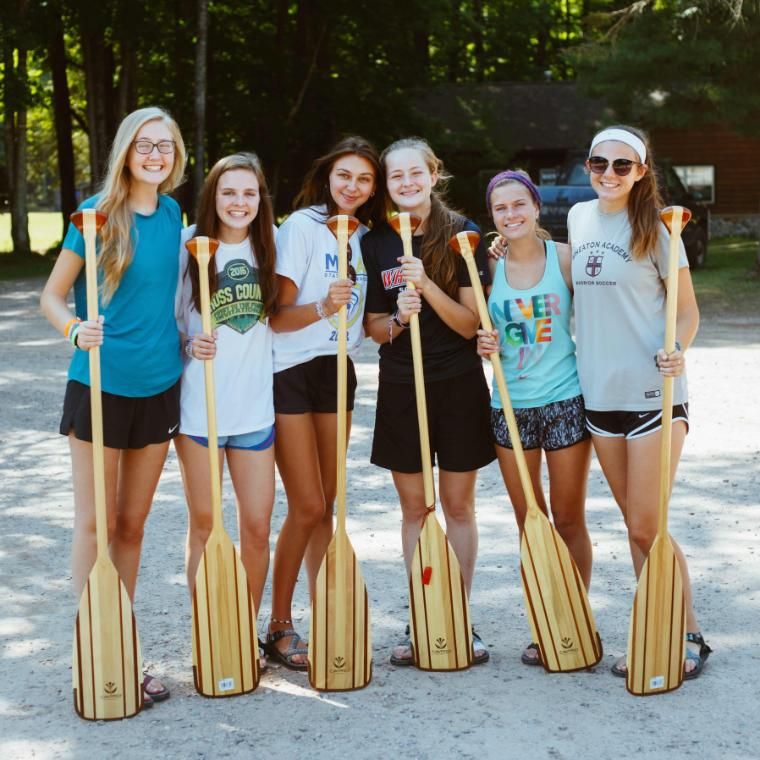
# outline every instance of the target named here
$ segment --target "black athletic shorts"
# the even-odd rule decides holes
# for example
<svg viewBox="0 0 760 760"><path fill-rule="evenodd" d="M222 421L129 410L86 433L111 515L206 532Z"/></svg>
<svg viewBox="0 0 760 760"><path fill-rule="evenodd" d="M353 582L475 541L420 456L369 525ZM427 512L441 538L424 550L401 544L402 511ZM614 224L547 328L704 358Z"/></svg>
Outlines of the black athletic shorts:
<svg viewBox="0 0 760 760"><path fill-rule="evenodd" d="M150 397L128 397L102 392L104 446L117 449L139 449L151 444L162 443L174 438L178 434L180 418L180 379L166 391ZM62 417L59 430L61 434L67 436L73 431L75 438L92 443L90 393L90 387L72 379L67 383Z"/></svg>
<svg viewBox="0 0 760 760"><path fill-rule="evenodd" d="M274 411L279 414L332 413L337 413L337 355L323 355L281 371L274 373ZM348 386L347 395L347 411L353 411L357 381L353 363L349 356L347 363Z"/></svg>
<svg viewBox="0 0 760 760"><path fill-rule="evenodd" d="M482 369L478 368L465 374L452 378L425 384L431 458L434 464L436 458L441 469L454 472L467 472L481 468L495 459L495 452L490 432L490 394ZM379 386L371 459L372 464L401 473L419 473L422 468L414 384L381 382Z"/></svg>
<svg viewBox="0 0 760 760"><path fill-rule="evenodd" d="M518 429L523 449L542 449L546 451L554 451L566 448L589 438L582 394L570 399L550 403L539 407L514 409ZM513 449L503 410L499 408L491 408L491 424L495 443L503 447Z"/></svg>
<svg viewBox="0 0 760 760"><path fill-rule="evenodd" d="M586 410L586 424L592 435L603 437L620 437L630 440L642 437L660 430L662 426L662 409L641 412L629 411L601 411ZM685 404L673 406L672 419L673 423L683 420L689 430L688 403Z"/></svg>

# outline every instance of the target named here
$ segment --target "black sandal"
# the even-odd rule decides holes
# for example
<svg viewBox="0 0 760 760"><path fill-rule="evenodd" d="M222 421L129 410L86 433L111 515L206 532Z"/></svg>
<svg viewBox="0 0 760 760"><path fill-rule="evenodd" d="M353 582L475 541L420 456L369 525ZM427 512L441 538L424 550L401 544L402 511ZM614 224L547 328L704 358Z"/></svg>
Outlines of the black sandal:
<svg viewBox="0 0 760 760"><path fill-rule="evenodd" d="M521 661L524 665L533 666L541 665L540 652L539 645L534 642L529 644L521 654ZM536 652L536 657L531 657L526 654L528 650Z"/></svg>
<svg viewBox="0 0 760 760"><path fill-rule="evenodd" d="M293 644L303 640L293 628L267 632L264 650L268 657L289 669L297 671L306 671L308 667L307 662L298 663L293 661L293 657L297 655L308 655L308 648L295 646ZM289 636L291 639L290 645L282 652L276 645L277 642Z"/></svg>
<svg viewBox="0 0 760 760"><path fill-rule="evenodd" d="M687 645L686 650L685 660L690 660L695 663L695 668L688 672L684 671L684 680L688 680L696 678L700 675L711 652L713 651L705 642L701 632L694 633L688 632L685 637L687 643L693 643L699 645L699 653L694 653Z"/></svg>

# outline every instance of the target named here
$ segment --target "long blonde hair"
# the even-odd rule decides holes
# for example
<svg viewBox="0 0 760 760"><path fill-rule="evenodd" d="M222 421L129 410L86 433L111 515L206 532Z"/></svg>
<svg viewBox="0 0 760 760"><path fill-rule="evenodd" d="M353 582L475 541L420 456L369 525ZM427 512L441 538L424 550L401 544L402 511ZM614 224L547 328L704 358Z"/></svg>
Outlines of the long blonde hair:
<svg viewBox="0 0 760 760"><path fill-rule="evenodd" d="M458 290L457 267L457 256L449 245L449 240L464 228L466 218L448 206L445 200L445 188L452 176L446 172L442 160L438 158L426 140L417 136L396 140L384 150L380 158L387 173L387 158L392 152L402 149L413 149L421 154L431 174L437 173L438 180L431 193L431 210L426 222L421 251L421 257L426 270L433 281L451 297L455 299Z"/></svg>
<svg viewBox="0 0 760 760"><path fill-rule="evenodd" d="M186 151L178 125L166 111L157 107L149 107L134 111L125 117L119 126L110 151L106 175L100 189L97 208L109 217L100 232L101 246L98 265L102 272L101 298L104 304L110 301L132 259L133 247L132 232L134 217L128 206L130 175L126 160L136 135L145 124L152 121L162 121L168 128L174 141L174 163L170 174L158 187L158 193L169 193L183 181L186 162Z"/></svg>

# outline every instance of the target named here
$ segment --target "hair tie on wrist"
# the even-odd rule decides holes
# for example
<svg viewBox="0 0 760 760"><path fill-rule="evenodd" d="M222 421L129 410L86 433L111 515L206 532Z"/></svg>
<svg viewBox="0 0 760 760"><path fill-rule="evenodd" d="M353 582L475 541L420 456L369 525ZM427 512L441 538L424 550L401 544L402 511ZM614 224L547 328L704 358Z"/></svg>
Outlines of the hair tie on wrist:
<svg viewBox="0 0 760 760"><path fill-rule="evenodd" d="M324 309L323 299L320 299L315 302L315 309L319 319L326 319L328 315L326 313Z"/></svg>

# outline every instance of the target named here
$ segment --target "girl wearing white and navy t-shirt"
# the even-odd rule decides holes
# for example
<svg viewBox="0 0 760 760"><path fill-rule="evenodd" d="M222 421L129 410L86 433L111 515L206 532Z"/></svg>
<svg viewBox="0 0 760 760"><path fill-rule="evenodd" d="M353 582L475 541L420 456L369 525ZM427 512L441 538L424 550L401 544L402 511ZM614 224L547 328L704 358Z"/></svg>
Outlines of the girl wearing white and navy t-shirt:
<svg viewBox="0 0 760 760"><path fill-rule="evenodd" d="M267 654L290 669L307 669L307 645L294 630L291 611L292 597L301 564L305 557L312 597L319 568L333 533L333 504L336 495L337 393L337 314L341 306L347 305L349 354L355 354L363 338L363 320L367 281L359 241L370 225L377 224L385 214L385 197L378 154L372 145L360 137L348 137L314 162L295 201L297 209L284 223L277 233L278 311L271 320L274 336L274 394L277 464L287 496L288 510L277 541L274 562L272 615L266 641ZM362 223L349 242L349 279L338 279L337 241L325 223L335 214L353 215ZM349 357L347 413L350 426L356 380L352 362Z"/></svg>

